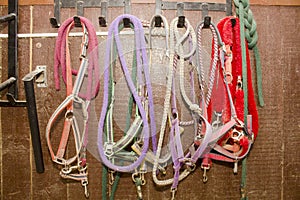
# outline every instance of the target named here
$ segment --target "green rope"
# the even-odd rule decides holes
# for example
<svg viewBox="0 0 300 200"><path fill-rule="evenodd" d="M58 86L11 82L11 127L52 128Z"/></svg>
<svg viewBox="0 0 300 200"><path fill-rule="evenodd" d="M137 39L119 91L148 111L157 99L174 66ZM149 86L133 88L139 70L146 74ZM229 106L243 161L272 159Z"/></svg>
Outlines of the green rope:
<svg viewBox="0 0 300 200"><path fill-rule="evenodd" d="M248 121L247 120L248 108L248 86L247 67L247 63L246 50L245 37L244 24L244 20L239 20L240 22L240 29L241 29L240 33L241 43L242 61L242 79L243 83L244 99L244 122ZM242 19L244 18L244 12L239 12L239 18ZM240 0L239 7L243 8L243 4Z"/></svg>
<svg viewBox="0 0 300 200"><path fill-rule="evenodd" d="M104 165L102 163L102 200L106 200L107 194L106 195L107 191L107 180L108 168Z"/></svg>
<svg viewBox="0 0 300 200"><path fill-rule="evenodd" d="M131 94L129 98L127 114L126 121L126 125L125 132L127 132L128 131L130 127L131 121L132 112L134 99L133 94ZM138 82L137 81L137 65L136 52L134 51L133 61L132 66L132 73L131 77L134 83Z"/></svg>
<svg viewBox="0 0 300 200"><path fill-rule="evenodd" d="M245 12L239 12L237 11L240 23L240 31L242 58L242 74L243 78L242 79L243 83L244 101L244 118L245 126L246 126L248 111L248 86L247 67L246 47L245 40L245 29L244 29L246 20L241 20L245 18L244 17ZM241 191L242 197L241 195L241 200L247 200L246 187L246 169L247 171L246 164L246 157L242 162L242 168L241 187ZM240 0L238 6L239 9L245 8L249 9L249 4L245 4Z"/></svg>
<svg viewBox="0 0 300 200"><path fill-rule="evenodd" d="M260 106L263 106L264 104L262 88L262 74L261 67L260 56L259 51L257 46L256 45L253 49L255 55L256 69L257 77L258 93L259 102Z"/></svg>
<svg viewBox="0 0 300 200"><path fill-rule="evenodd" d="M246 186L247 170L247 157L245 157L242 162L242 171L241 186L240 190L241 194L241 200L248 200L248 199L246 191Z"/></svg>
<svg viewBox="0 0 300 200"><path fill-rule="evenodd" d="M254 50L255 61L257 78L257 87L259 104L260 106L264 106L263 94L262 89L262 74L261 67L260 56L257 45L258 38L256 21L254 20L252 11L250 9L249 1L247 0L234 0L234 4L236 9L236 13L239 17L241 22L242 20L243 22L243 27L245 27L244 33L244 37L245 37L248 43L248 48ZM241 16L242 13L242 18Z"/></svg>

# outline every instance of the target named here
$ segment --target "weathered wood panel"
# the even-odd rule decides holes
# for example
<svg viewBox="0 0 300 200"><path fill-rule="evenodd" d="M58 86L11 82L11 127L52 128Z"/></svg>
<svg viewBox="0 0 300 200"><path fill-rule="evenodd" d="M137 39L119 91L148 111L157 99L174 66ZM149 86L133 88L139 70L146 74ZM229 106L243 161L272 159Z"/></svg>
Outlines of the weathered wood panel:
<svg viewBox="0 0 300 200"><path fill-rule="evenodd" d="M298 171L300 163L299 158L300 145L299 130L299 66L300 62L299 47L299 7L251 6L258 25L259 43L263 69L263 87L266 107L259 108L260 124L260 131L247 162L248 166L247 189L249 199L300 199L299 192L300 184ZM55 91L53 77L53 59L55 38L19 39L19 54L20 78L29 72L30 56L32 50L32 68L35 69L36 65L47 65L48 81L48 88L36 88L36 95L45 167L45 173L41 174L36 173L31 147L29 127L27 117L26 108L1 108L2 144L1 154L1 199L85 199L83 195L83 189L78 182L67 182L60 178L58 169L52 162L48 152L44 135L48 119L56 108L64 98L65 92L63 85L61 91ZM209 180L207 184L202 184L202 172L199 168L179 185L177 199L239 199L240 169L238 175L233 175L231 165L214 163L212 169L208 172ZM57 29L50 28L49 19L53 14L53 6L20 6L20 33L29 33L31 25L34 33L57 32ZM88 154L90 199L101 199L101 163L90 154ZM155 186L151 178L151 174L147 174L147 183L143 188L144 199L170 199L169 187L160 188ZM130 175L123 174L116 195L116 199L136 199L136 191ZM149 20L154 11L154 5L139 4L132 10L133 14L144 20ZM106 31L108 28L98 28L97 20L101 9L87 9L85 14L93 23L97 31ZM7 40L2 38L2 80L6 80L7 54ZM194 26L201 20L201 12L184 12ZM123 12L122 8L113 8L108 11L108 23ZM75 14L75 9L62 9L62 21ZM101 91L96 103L96 117L100 113L99 108L102 100ZM225 13L210 13L214 22L223 17ZM175 16L175 11L164 11L169 21ZM20 85L20 98L24 99L23 85ZM2 15L7 12L6 6L0 9ZM78 43L79 38L72 38L72 42ZM33 16L30 26L30 12ZM102 42L106 37L98 37ZM6 32L7 28L3 28L1 32ZM76 55L77 48L72 49Z"/></svg>

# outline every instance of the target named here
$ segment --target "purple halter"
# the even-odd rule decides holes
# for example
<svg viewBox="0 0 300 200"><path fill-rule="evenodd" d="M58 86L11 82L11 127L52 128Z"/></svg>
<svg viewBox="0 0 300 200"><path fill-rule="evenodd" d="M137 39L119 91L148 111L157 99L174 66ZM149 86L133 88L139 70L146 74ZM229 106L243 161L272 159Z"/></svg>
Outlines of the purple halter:
<svg viewBox="0 0 300 200"><path fill-rule="evenodd" d="M137 168L141 163L144 159L149 146L149 137L152 137L152 141L153 149L156 153L156 128L154 116L154 107L153 98L148 65L148 61L145 41L143 29L142 25L139 19L134 16L127 14L125 14L118 17L114 20L109 28L107 41L106 48L106 53L104 67L104 84L103 82L104 93L102 109L98 126L98 151L101 159L104 164L108 167L116 171L125 172L130 172ZM113 42L115 42L116 47L123 72L127 82L129 89L132 94L138 109L143 122L143 146L141 155L131 164L127 166L118 166L109 161L104 151L103 139L104 131L104 125L106 117L108 110L108 101L109 93L108 89L109 83L110 65L112 46L111 48ZM125 61L124 54L119 36L119 24L123 23L123 19L125 18L130 20L134 28L136 49L135 49L137 61L137 69L144 72L146 91L148 95L149 106L150 120L150 129L145 109L143 106L141 97L140 97L131 77ZM142 75L142 73L138 73L138 77ZM142 77L139 79L142 80Z"/></svg>

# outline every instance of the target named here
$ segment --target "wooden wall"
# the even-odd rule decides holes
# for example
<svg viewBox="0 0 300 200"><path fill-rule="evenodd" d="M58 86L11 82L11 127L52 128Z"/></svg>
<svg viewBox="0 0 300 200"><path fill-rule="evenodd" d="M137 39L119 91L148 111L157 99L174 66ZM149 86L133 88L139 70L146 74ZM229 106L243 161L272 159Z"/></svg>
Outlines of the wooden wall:
<svg viewBox="0 0 300 200"><path fill-rule="evenodd" d="M300 159L300 133L299 128L300 108L300 36L299 31L300 7L276 6L256 6L251 6L256 21L259 37L258 45L261 53L265 104L264 108L259 108L260 126L259 134L248 159L247 191L249 199L268 199L295 200L300 199L300 181L299 177ZM64 98L64 90L58 92L54 90L53 71L53 59L55 38L20 38L18 51L19 75L23 76L38 65L47 65L48 83L48 88L36 88L36 95L45 167L45 172L41 174L36 174L31 145L29 128L26 108L1 108L0 159L1 199L69 199L85 199L83 195L83 189L78 182L68 182L60 178L58 169L51 161L45 141L45 130L49 117ZM209 180L207 184L202 184L202 171L198 169L179 185L177 199L201 199L205 200L240 199L239 189L241 169L239 165L239 175L233 175L231 166L215 163L209 173ZM58 30L50 27L49 18L53 16L53 5L35 5L33 6L20 6L19 11L19 33L54 33ZM101 163L89 153L89 179L90 199L101 199ZM156 188L149 174L147 174L147 183L143 188L144 199L169 199L170 195L169 188ZM129 175L123 175L115 199L136 199L135 187ZM132 14L144 20L149 20L154 12L154 4L133 4ZM7 39L0 39L0 62L2 80L6 80L7 66ZM108 30L97 26L100 10L96 9L86 9L84 15L93 22L98 32ZM186 12L186 16L195 26L201 19L201 12ZM109 10L108 15L109 23L124 10L115 8ZM61 18L63 20L74 15L76 10L63 8ZM223 17L225 13L210 13L212 20L216 22ZM169 21L175 16L175 11L164 11ZM0 15L7 14L7 7L3 5L0 9ZM20 99L24 99L24 88L20 84ZM1 33L7 33L7 27L1 24Z"/></svg>

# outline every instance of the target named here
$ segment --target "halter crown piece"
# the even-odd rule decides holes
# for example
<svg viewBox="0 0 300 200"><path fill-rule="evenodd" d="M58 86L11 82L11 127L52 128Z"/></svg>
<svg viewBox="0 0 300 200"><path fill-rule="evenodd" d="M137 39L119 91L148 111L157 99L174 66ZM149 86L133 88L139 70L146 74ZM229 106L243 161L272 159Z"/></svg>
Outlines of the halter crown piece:
<svg viewBox="0 0 300 200"><path fill-rule="evenodd" d="M60 89L58 69L61 67L62 77L66 86L66 98L53 113L48 122L46 129L46 138L49 151L53 162L63 166L60 173L63 178L81 181L82 186L85 188L85 196L88 197L89 195L87 188L88 182L88 174L87 170L88 166L86 160L86 152L88 128L88 122L90 110L90 103L92 99L96 97L99 89L98 53L97 48L98 43L96 33L91 22L83 17L76 17L80 19L83 34L80 55L80 66L78 70L72 69L71 66L71 61L68 36L70 31L75 26L74 18L70 18L65 21L59 29L56 42L54 74L55 74L56 88ZM53 143L51 138L52 129L56 126L56 122L63 113L65 113L65 119L60 141L56 155L54 152ZM73 157L65 158L65 153L69 137L71 131L73 134L76 152ZM76 75L75 81L73 86L72 79L72 75ZM79 114L74 112L75 107L80 109ZM97 80L96 81L94 86L93 80Z"/></svg>

